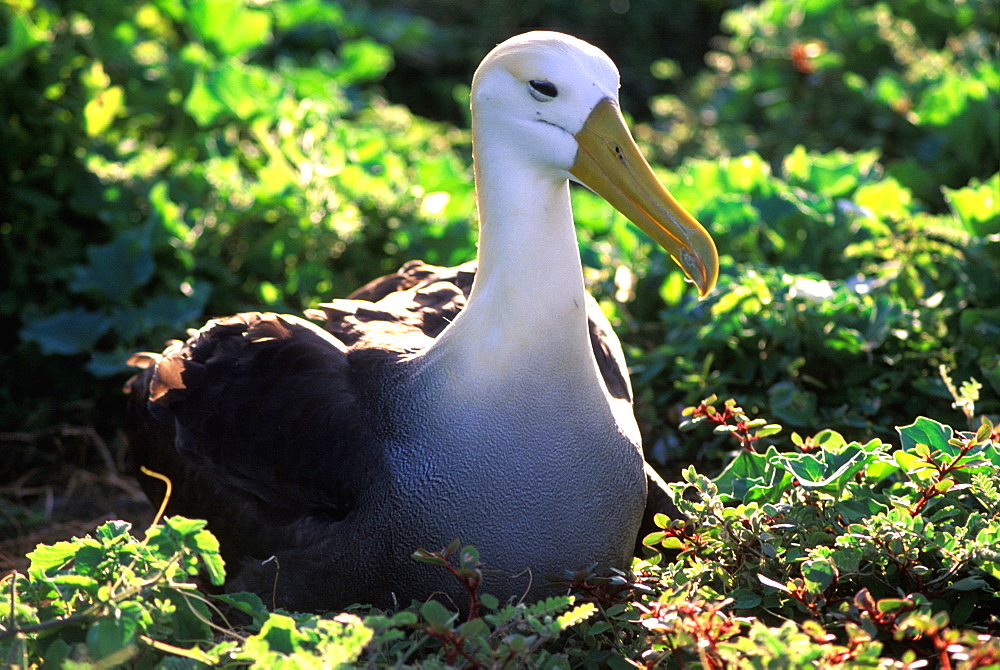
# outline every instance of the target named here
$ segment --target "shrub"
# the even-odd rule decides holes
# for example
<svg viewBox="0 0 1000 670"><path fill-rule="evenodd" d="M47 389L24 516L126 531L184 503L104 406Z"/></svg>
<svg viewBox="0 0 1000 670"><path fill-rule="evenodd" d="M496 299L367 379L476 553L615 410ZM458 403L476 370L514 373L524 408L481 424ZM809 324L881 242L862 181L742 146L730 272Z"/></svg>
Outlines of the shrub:
<svg viewBox="0 0 1000 670"><path fill-rule="evenodd" d="M33 385L59 383L70 400L89 380L58 357L71 356L97 377L123 373L129 352L156 345L208 314L223 314L247 308L302 309L332 295L341 295L419 253L431 261L448 262L472 244L465 222L473 200L464 134L417 118L360 90L392 67L392 49L364 36L363 26L337 6L304 0L247 7L239 0L185 3L147 2L112 7L84 1L54 7L30 2L5 8L13 39L0 57L2 170L11 177L2 188L5 270L10 280L0 297L0 315L21 340L5 364L34 372L5 387L5 424L30 414L17 400L38 394Z"/></svg>
<svg viewBox="0 0 1000 670"><path fill-rule="evenodd" d="M841 148L851 152L879 150L890 175L935 209L943 205L940 185L957 188L992 175L1000 161L1000 73L995 56L997 26L995 9L988 3L821 1L802 4L788 0L769 0L726 12L721 25L727 35L705 59L711 68L689 81L682 97L666 96L651 102L659 126L667 130L660 145L668 156L679 153L716 156L753 150L777 163L799 144L822 154Z"/></svg>
<svg viewBox="0 0 1000 670"><path fill-rule="evenodd" d="M831 429L804 437L794 434L792 451L763 446L781 427L748 417L734 402L710 398L684 411L687 429L706 422L739 439L742 449L719 476L711 480L690 467L669 491L680 513L674 519L658 516L659 529L644 540L662 551L634 563L635 580L624 574L596 575L585 569L553 582L553 596L532 604L502 604L489 594L489 559L456 541L440 551L417 550L413 558L450 571L467 588L472 606L467 617L434 600L386 613L359 606L352 613L300 614L270 611L252 594L204 595L191 579L201 570L216 585L224 575L216 542L201 522L174 517L153 525L140 543L120 521L104 525L93 536L36 548L26 575L10 574L0 584L0 655L15 665L78 663L150 665L189 662L226 666L309 667L348 663L433 667L653 667L665 663L708 668L765 667L871 668L936 661L940 667L977 668L1000 662L995 613L1000 595L1000 491L993 475L1000 464L1000 433L985 419L976 431L960 431L924 417L898 429L898 445L881 441L850 442ZM972 395L965 395L969 415L974 415Z"/></svg>
<svg viewBox="0 0 1000 670"><path fill-rule="evenodd" d="M989 388L980 405L986 413L997 413L1000 388L1000 310L998 236L980 236L975 217L1000 213L996 200L983 210L985 185L975 182L949 196L951 212L934 216L910 191L885 172L875 152L816 154L797 147L786 157L776 174L757 153L715 161L690 160L668 179L672 189L718 237L724 257L718 291L698 304L686 295L681 278L656 261L635 284L636 300L628 306L625 337L648 434L670 446L674 463L693 457L679 447L664 407L695 402L707 389L743 399L744 403L799 429L815 426L817 421L858 439L871 434L888 436L915 411L946 422L954 419L939 401L950 396L940 366L963 378L978 378ZM986 183L1000 185L1000 174Z"/></svg>

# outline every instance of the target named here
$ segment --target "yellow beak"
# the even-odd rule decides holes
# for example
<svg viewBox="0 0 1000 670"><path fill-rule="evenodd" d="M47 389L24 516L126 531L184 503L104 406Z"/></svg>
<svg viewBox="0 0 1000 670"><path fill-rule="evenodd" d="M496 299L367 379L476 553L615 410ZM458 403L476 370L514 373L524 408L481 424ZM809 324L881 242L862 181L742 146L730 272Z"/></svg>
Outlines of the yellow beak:
<svg viewBox="0 0 1000 670"><path fill-rule="evenodd" d="M606 97L594 107L582 128L575 136L579 146L578 155L570 173L586 186L604 198L666 250L698 288L701 297L706 297L717 281L719 266L717 251L713 240L706 230L688 213L660 183L633 140L616 102Z"/></svg>

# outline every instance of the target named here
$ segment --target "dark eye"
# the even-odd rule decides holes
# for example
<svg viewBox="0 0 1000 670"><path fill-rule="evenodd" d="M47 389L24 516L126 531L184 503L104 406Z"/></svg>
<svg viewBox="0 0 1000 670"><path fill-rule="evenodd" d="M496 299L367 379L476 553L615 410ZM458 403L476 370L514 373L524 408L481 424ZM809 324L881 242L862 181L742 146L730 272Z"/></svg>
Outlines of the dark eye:
<svg viewBox="0 0 1000 670"><path fill-rule="evenodd" d="M544 102L555 98L558 94L557 88L552 82L541 80L529 80L530 93L536 100Z"/></svg>

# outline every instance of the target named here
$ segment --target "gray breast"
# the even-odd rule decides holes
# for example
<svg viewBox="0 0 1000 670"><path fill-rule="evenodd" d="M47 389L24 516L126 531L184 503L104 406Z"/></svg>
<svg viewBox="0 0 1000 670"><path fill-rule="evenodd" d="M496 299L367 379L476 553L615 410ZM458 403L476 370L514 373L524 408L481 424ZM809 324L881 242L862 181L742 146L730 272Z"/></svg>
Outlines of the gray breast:
<svg viewBox="0 0 1000 670"><path fill-rule="evenodd" d="M375 429L384 448L388 472L384 483L363 498L361 514L383 520L373 524L393 548L397 582L391 586L398 596L420 583L425 598L428 586L450 592L458 584L440 568L438 579L425 566L414 564L408 555L418 546L434 551L457 538L478 548L487 568L501 571L490 575L484 590L504 599L523 596L529 584L542 585L546 577L595 563L604 567L627 568L645 501L645 481L640 450L618 425L607 394L597 385L562 386L558 373L521 376L517 388L460 392L453 380L433 381L433 373L403 368L395 368L393 383L382 384L381 406L388 408L391 419Z"/></svg>

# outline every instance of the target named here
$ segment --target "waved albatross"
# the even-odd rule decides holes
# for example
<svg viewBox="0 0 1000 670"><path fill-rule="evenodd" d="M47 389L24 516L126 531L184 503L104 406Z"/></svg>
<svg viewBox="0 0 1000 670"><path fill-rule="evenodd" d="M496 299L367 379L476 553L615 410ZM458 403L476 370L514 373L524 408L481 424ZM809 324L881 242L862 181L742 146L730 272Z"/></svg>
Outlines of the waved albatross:
<svg viewBox="0 0 1000 670"><path fill-rule="evenodd" d="M488 574L483 590L504 600L544 595L545 577L586 566L627 569L647 502L647 479L620 344L584 286L567 182L580 182L606 199L666 249L704 295L715 285L719 262L712 238L662 187L635 145L618 108L618 70L602 51L579 39L552 32L532 32L505 41L487 55L474 76L471 96L475 175L480 222L478 263L447 270L414 263L344 299L323 306L324 328L290 315L251 313L211 321L184 342L172 342L162 354L138 354L132 364L147 368L130 380L130 441L138 463L170 477L174 485L169 511L204 518L220 540L230 575L228 589L255 591L278 606L301 611L335 609L357 602L387 607L433 596L468 601L457 581L443 569L412 560L415 548L439 549L455 538L478 547ZM144 477L151 499L162 498L162 485Z"/></svg>

